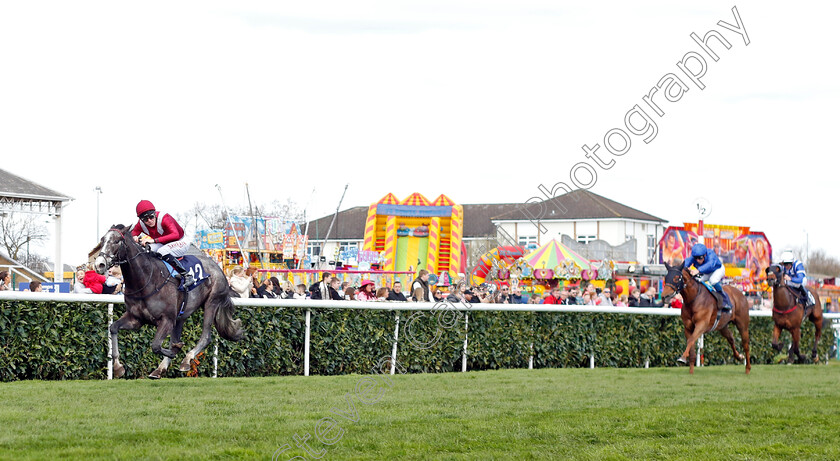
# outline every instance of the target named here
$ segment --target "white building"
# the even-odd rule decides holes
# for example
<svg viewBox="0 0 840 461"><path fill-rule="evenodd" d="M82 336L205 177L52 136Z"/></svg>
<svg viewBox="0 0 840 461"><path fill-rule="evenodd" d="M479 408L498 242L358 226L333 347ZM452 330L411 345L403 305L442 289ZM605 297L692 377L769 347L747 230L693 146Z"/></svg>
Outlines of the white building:
<svg viewBox="0 0 840 461"><path fill-rule="evenodd" d="M518 203L494 204L464 204L464 241L469 259L476 256L471 254L470 247L477 242L496 241L498 245L522 244L534 243L538 245L556 238L591 260L608 259L619 261L633 261L643 264L658 263L658 243L662 236L667 221L585 190L578 190L538 204ZM358 206L338 213L324 250L321 243L333 219L333 214L309 222L308 234L310 240L309 249L314 261L322 255L327 262L336 260L339 252L362 246L368 206Z"/></svg>
<svg viewBox="0 0 840 461"><path fill-rule="evenodd" d="M493 217L492 222L520 244L534 243L540 245L552 239L560 240L590 259L609 259L650 264L658 262L658 243L663 234L667 221L585 190L580 189L538 204L530 204Z"/></svg>

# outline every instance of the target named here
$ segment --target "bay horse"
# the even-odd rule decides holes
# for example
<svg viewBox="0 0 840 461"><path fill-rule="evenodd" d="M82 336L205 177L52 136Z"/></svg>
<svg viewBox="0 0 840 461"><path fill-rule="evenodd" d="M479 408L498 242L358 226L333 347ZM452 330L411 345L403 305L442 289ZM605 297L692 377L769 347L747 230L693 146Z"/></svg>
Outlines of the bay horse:
<svg viewBox="0 0 840 461"><path fill-rule="evenodd" d="M722 312L719 316L716 297L691 275L683 262L678 266L665 265L668 271L662 292L664 301L668 301L679 292L683 298L681 313L687 344L685 351L676 361L680 364L689 364L689 373L693 374L696 355L695 344L701 335L713 331L719 331L731 346L736 361L745 361L746 367L745 372L749 375L751 368L749 345L749 306L746 297L734 287L727 285L723 287L732 302L731 312ZM736 347L733 335L728 327L731 322L734 322L740 334L744 355L740 354Z"/></svg>
<svg viewBox="0 0 840 461"><path fill-rule="evenodd" d="M114 376L118 378L124 375L125 369L119 360L118 333L121 329L135 330L145 324L155 325L157 330L152 343L152 351L164 357L159 366L148 377L156 380L163 376L171 362L184 346L180 338L185 320L201 306L205 309L201 336L196 346L187 353L180 367L180 371L190 371L191 361L210 344L213 324L223 339L239 341L242 335L241 320L233 318L234 307L228 292L229 284L223 272L215 262L203 255L198 257L208 278L186 295L186 303L181 307L185 293L179 290L179 280L173 277L165 264L133 239L130 226L114 225L101 239L99 244L90 254L91 258L98 250L94 263L95 271L103 275L107 269L115 265L120 266L124 280L125 313L109 327ZM169 348L164 348L162 342L170 336Z"/></svg>
<svg viewBox="0 0 840 461"><path fill-rule="evenodd" d="M790 332L792 340L792 345L788 352L789 362L797 361L801 363L805 361L805 356L800 353L801 325L806 315L805 308L798 301L799 294L784 284L781 266L776 263L765 269L768 285L773 288L773 315L774 327L772 339L772 347L781 353L782 347L778 340L782 329ZM823 323L823 314L819 296L815 291L809 288L809 290L814 297L815 303L807 317L815 325L815 335L811 357L816 363L817 355L817 346L821 338Z"/></svg>

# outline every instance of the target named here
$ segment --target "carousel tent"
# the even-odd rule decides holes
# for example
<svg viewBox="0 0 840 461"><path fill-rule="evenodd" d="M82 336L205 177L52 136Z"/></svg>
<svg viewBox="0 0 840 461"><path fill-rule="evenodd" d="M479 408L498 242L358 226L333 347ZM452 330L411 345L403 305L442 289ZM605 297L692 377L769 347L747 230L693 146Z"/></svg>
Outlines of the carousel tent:
<svg viewBox="0 0 840 461"><path fill-rule="evenodd" d="M523 258L528 265L535 269L548 269L552 270L566 261L570 261L576 265L581 270L585 270L590 269L590 264L588 260L556 240L554 238L542 246L523 256Z"/></svg>

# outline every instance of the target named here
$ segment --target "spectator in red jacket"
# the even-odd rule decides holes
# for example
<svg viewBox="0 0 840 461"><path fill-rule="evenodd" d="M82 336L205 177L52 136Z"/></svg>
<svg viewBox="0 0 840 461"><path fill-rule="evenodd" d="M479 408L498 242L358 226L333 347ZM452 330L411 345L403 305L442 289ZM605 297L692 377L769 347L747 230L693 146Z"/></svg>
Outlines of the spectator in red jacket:
<svg viewBox="0 0 840 461"><path fill-rule="evenodd" d="M88 265L83 279L83 283L86 288L90 289L92 293L98 294L102 293L104 284L107 279L104 275L101 275L94 271L91 265Z"/></svg>
<svg viewBox="0 0 840 461"><path fill-rule="evenodd" d="M554 286L551 290L549 295L545 297L542 304L562 304L561 292L561 288L558 286Z"/></svg>
<svg viewBox="0 0 840 461"><path fill-rule="evenodd" d="M668 307L680 309L683 307L683 302L681 294L677 293L671 300Z"/></svg>

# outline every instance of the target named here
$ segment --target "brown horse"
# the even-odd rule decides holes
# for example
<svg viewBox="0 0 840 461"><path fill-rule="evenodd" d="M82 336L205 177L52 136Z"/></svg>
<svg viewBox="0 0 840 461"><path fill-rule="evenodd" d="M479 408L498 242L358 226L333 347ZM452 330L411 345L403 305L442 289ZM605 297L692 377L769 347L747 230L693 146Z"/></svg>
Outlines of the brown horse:
<svg viewBox="0 0 840 461"><path fill-rule="evenodd" d="M801 336L801 325L806 314L804 307L798 300L799 294L782 282L782 268L775 263L766 269L768 286L773 287L773 312L774 328L772 340L772 347L778 351L782 351L782 346L778 340L782 329L790 332L792 339L792 345L788 352L790 364L796 361L800 363L805 362L805 356L800 353L799 345ZM815 325L815 337L811 357L813 361L817 363L817 346L821 337L823 322L823 315L818 294L814 290L809 289L815 300L815 304L808 315L808 319Z"/></svg>
<svg viewBox="0 0 840 461"><path fill-rule="evenodd" d="M676 361L680 364L689 364L689 373L693 374L696 355L695 344L701 335L713 331L719 331L731 346L736 361L746 361L746 374L750 373L751 367L749 345L749 311L747 299L742 293L732 286L723 286L733 305L731 312L724 312L718 317L717 299L709 291L684 268L682 263L678 266L671 266L666 263L667 273L662 294L666 302L679 292L682 296L684 302L681 312L687 344L685 351ZM737 351L732 333L727 327L733 321L739 331L744 355Z"/></svg>

